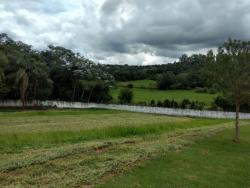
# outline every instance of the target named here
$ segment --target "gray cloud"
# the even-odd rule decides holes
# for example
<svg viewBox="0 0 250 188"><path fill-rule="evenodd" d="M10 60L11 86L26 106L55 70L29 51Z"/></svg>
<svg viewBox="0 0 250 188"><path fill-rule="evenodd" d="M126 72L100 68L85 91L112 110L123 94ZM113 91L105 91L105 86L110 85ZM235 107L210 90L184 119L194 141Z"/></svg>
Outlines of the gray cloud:
<svg viewBox="0 0 250 188"><path fill-rule="evenodd" d="M88 1L80 0L23 0L25 1L14 0L10 1L0 0L0 32L5 32L15 39L31 44L36 48L43 49L49 44L60 45L71 49L81 53L85 56L101 63L140 64L159 64L172 62L178 58L181 54L202 53L211 48L215 48L223 43L226 39L230 37L249 40L250 2L249 0L222 0L218 1L196 0L160 0L156 1L150 0L92 0Z"/></svg>

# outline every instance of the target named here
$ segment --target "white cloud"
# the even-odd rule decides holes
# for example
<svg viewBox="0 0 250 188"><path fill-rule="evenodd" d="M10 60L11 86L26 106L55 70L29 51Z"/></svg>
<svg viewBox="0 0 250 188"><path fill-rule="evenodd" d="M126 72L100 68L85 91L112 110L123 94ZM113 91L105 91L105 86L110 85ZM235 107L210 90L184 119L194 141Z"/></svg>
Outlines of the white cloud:
<svg viewBox="0 0 250 188"><path fill-rule="evenodd" d="M204 53L210 48L214 49L229 37L233 37L248 40L250 37L248 21L250 21L250 0L223 0L217 1L195 0L160 0L156 1L148 0L44 0L14 0L8 1L4 0L0 0L0 32L6 32L16 40L20 40L33 46L38 49L44 49L50 44L63 46L79 52L83 55L101 63L132 64L141 64L145 65L167 63L175 61L181 54Z"/></svg>

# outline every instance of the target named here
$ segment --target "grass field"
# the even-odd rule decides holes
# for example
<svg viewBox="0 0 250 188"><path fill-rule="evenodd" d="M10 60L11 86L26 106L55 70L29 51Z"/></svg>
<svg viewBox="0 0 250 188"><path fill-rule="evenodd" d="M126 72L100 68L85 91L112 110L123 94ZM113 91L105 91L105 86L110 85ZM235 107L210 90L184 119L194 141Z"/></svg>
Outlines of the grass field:
<svg viewBox="0 0 250 188"><path fill-rule="evenodd" d="M184 99L188 99L192 101L197 101L206 103L205 104L208 108L217 96L217 94L197 93L193 90L168 90L166 91L154 89L152 89L132 88L134 96L132 103L136 103L145 102L150 103L151 100L159 101L163 101L162 102L166 99L172 100L173 99L179 102L183 100ZM122 87L119 87L110 91L113 98L113 102L117 102L118 98L119 92Z"/></svg>
<svg viewBox="0 0 250 188"><path fill-rule="evenodd" d="M115 179L100 187L104 188L119 187L154 187L161 188L170 187L193 188L199 187L234 188L240 187L243 188L249 188L250 186L250 126L242 128L242 144L236 144L232 142L228 142L232 136L231 130L227 130L211 138L201 141L190 148L183 151L172 152L167 155L148 162L142 166L123 176Z"/></svg>
<svg viewBox="0 0 250 188"><path fill-rule="evenodd" d="M211 104L218 95L218 94L201 93L197 93L193 90L160 90L156 89L156 82L152 80L137 80L135 81L120 82L116 85L119 87L111 90L111 95L113 98L113 102L118 102L118 99L119 91L123 88L128 86L128 84L133 84L133 89L134 99L133 97L132 103L136 104L145 102L150 104L151 100L159 101L163 101L162 102L167 99L171 100L173 99L177 101L178 102L182 101L184 99L188 99L191 101L197 101L205 103L206 108L211 106Z"/></svg>
<svg viewBox="0 0 250 188"><path fill-rule="evenodd" d="M171 117L160 115L155 115L117 111L94 109L86 110L52 110L40 111L0 110L0 187L89 187L96 186L109 181L112 177L125 172L150 159L153 159L168 153L178 150L178 151L191 146L196 142L229 128L231 133L233 133L231 120L205 119ZM249 122L242 122L245 124Z"/></svg>

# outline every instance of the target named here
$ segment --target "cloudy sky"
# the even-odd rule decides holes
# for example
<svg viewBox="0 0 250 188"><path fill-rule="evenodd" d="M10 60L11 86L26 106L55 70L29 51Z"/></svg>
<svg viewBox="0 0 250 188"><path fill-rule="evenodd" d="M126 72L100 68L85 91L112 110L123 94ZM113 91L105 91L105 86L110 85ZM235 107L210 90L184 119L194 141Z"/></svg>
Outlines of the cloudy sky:
<svg viewBox="0 0 250 188"><path fill-rule="evenodd" d="M50 44L62 46L73 50L80 53L86 57L101 63L118 64L138 64L142 65L170 63L177 59L181 54L204 53L209 49L214 49L229 37L246 40L250 40L250 0L138 0L0 0L0 32L4 32L16 40L20 40L24 42L32 45L37 49L45 49Z"/></svg>

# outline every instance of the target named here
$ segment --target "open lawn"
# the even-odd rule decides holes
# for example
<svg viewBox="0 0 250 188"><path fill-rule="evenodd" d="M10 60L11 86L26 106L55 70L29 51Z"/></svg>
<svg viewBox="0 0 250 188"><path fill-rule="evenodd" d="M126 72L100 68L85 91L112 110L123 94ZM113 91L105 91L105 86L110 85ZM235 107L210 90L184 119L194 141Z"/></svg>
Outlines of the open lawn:
<svg viewBox="0 0 250 188"><path fill-rule="evenodd" d="M151 100L159 101L163 101L162 102L166 99L172 100L173 99L179 102L183 100L184 99L188 99L192 101L197 101L206 103L205 104L208 108L217 96L217 94L197 93L193 90L169 90L163 91L165 90L150 89L136 88L132 88L134 96L132 103L138 103L145 102L150 103ZM117 102L118 98L119 92L122 87L119 87L110 91L113 98L113 102Z"/></svg>
<svg viewBox="0 0 250 188"><path fill-rule="evenodd" d="M177 151L169 153L165 156L160 157L154 160L150 161L121 177L115 179L100 187L104 188L105 187L109 188L114 187L143 187L168 188L166 187L194 188L198 187L235 188L250 188L250 127L249 126L242 128L242 141L239 145L229 141L232 137L232 130L226 130L213 137L200 141L192 146L191 148L181 151Z"/></svg>
<svg viewBox="0 0 250 188"><path fill-rule="evenodd" d="M99 185L110 180L117 174L122 174L151 159L158 158L163 155L181 150L191 146L199 140L202 140L226 129L231 129L228 133L228 137L224 137L224 143L230 143L231 138L229 136L233 132L231 120L207 119L173 117L117 111L94 109L86 110L39 110L35 111L27 110L23 111L17 110L0 110L0 187L90 187ZM132 186L134 182L132 178L127 184ZM115 180L111 185L117 185ZM246 125L249 122L241 122ZM241 161L245 160L243 155ZM214 174L213 169L210 174ZM162 161L166 158L160 158Z"/></svg>

